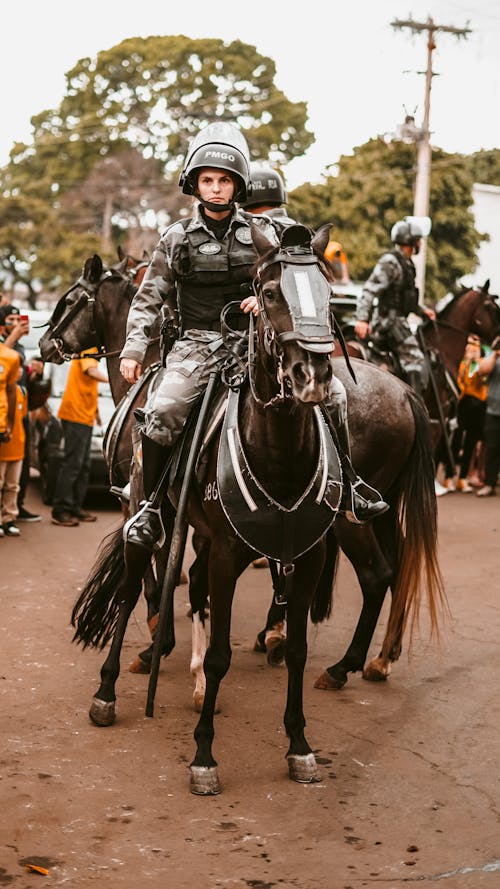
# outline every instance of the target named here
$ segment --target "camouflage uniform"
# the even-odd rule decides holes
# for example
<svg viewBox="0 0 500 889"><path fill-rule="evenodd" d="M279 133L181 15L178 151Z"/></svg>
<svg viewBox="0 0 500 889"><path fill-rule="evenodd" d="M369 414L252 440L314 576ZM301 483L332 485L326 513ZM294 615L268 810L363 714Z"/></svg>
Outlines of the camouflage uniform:
<svg viewBox="0 0 500 889"><path fill-rule="evenodd" d="M164 302L179 313L181 335L166 358L166 365L145 408L144 434L160 445L171 446L179 436L192 408L205 389L211 372L220 370L227 356L220 332L220 312L224 305L234 300L240 301L250 294L250 271L256 259L248 216L238 209L234 211L226 234L219 240L206 224L198 205L191 220L173 223L162 236L155 250L140 288L133 300L128 318L126 343L120 356L142 363L149 340L149 334ZM278 244L276 232L269 219L262 217L250 217L272 244Z"/></svg>
<svg viewBox="0 0 500 889"><path fill-rule="evenodd" d="M370 276L364 285L357 309L356 320L370 322L372 337L375 343L383 348L389 348L397 354L402 368L406 374L414 372L424 376L425 358L416 338L407 320L407 315L411 312L423 316L423 309L418 303L418 292L415 286L415 267L411 259L407 258L396 244L393 250L384 254L377 263Z"/></svg>

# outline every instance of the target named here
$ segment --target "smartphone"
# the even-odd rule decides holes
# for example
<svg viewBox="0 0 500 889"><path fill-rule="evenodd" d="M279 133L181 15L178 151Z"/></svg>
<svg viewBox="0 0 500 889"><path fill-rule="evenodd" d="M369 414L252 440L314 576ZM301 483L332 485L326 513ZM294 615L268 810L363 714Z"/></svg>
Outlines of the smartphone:
<svg viewBox="0 0 500 889"><path fill-rule="evenodd" d="M20 314L19 317L19 323L24 324L29 323L29 315L25 314Z"/></svg>

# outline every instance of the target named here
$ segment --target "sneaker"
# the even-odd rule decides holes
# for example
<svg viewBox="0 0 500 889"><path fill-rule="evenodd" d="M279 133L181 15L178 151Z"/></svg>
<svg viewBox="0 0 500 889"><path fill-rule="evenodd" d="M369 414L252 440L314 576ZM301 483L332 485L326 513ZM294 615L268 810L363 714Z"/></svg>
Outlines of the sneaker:
<svg viewBox="0 0 500 889"><path fill-rule="evenodd" d="M0 537L3 537L4 535L4 531L2 526L0 524Z"/></svg>
<svg viewBox="0 0 500 889"><path fill-rule="evenodd" d="M3 524L3 531L5 536L11 536L13 537L20 536L20 531L17 527L13 521Z"/></svg>
<svg viewBox="0 0 500 889"><path fill-rule="evenodd" d="M478 492L477 490L476 496L481 497L492 496L496 493L493 487L489 485L484 485Z"/></svg>
<svg viewBox="0 0 500 889"><path fill-rule="evenodd" d="M57 525L70 527L79 525L79 519L65 511L60 512L52 513L51 519L52 523Z"/></svg>
<svg viewBox="0 0 500 889"><path fill-rule="evenodd" d="M455 492L457 489L457 484L455 481L455 479L450 477L451 478L446 478L443 483L443 487L445 487L446 488L448 492Z"/></svg>
<svg viewBox="0 0 500 889"><path fill-rule="evenodd" d="M83 510L79 510L75 515L78 521L83 522L93 522L97 520L97 516Z"/></svg>
<svg viewBox="0 0 500 889"><path fill-rule="evenodd" d="M18 521L33 522L37 522L41 521L41 515L32 513L22 506L19 509L18 517Z"/></svg>
<svg viewBox="0 0 500 889"><path fill-rule="evenodd" d="M440 484L440 483L436 478L434 484L435 489L435 493L437 497L442 496L448 493L449 493L449 489Z"/></svg>
<svg viewBox="0 0 500 889"><path fill-rule="evenodd" d="M456 490L463 493L470 493L474 490L472 486L468 483L466 479L459 478L456 486Z"/></svg>

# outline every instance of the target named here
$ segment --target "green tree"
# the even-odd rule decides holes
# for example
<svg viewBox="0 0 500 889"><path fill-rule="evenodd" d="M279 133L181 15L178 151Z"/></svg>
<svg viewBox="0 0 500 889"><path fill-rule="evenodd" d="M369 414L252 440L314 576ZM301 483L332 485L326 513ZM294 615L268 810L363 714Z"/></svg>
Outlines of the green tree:
<svg viewBox="0 0 500 889"><path fill-rule="evenodd" d="M470 166L471 174L474 182L479 183L500 186L500 149L495 149L487 150L483 149L470 155L467 159Z"/></svg>
<svg viewBox="0 0 500 889"><path fill-rule="evenodd" d="M106 260L111 241L118 242L132 217L137 235L136 223L145 217L144 201L158 187L163 200L177 196L171 202L176 212L179 206L177 180L189 140L205 122L226 120L240 124L249 142L252 158L268 157L280 165L304 153L315 138L306 128L307 112L305 103L290 102L274 83L275 62L239 40L227 44L218 39L191 39L181 35L128 39L93 58L82 58L66 76L66 94L58 108L46 110L32 118L33 145L17 144L12 149L9 166L2 172L2 193L6 199L21 200L27 213L23 225L33 225L29 217L30 200L45 210L46 222L38 218L30 252L24 250L22 240L12 242L13 256L22 255L27 274L36 272L46 286L55 286L74 274L73 257L78 251L83 259L82 228L88 236L88 242L100 241L101 252ZM148 166L147 185L141 190L144 168L137 159L138 154ZM0 259L3 269L10 274L14 263L7 265ZM130 202L127 210L124 200L125 182ZM170 215L170 205L159 208ZM77 209L79 194L82 198L81 209ZM57 257L57 273L51 259ZM132 163L130 151L136 154L136 161Z"/></svg>
<svg viewBox="0 0 500 889"><path fill-rule="evenodd" d="M397 220L412 213L416 155L414 145L397 142L387 143L379 137L357 147L351 155L341 157L334 173L326 178L324 185L303 185L290 194L290 211L293 216L316 228L320 222L332 221L334 239L341 241L348 254L351 277L365 281L382 252L390 246L390 229ZM427 248L426 287L426 301L433 303L455 286L458 278L474 270L481 235L475 230L471 209L473 181L467 159L434 148L432 155L430 206L432 229Z"/></svg>

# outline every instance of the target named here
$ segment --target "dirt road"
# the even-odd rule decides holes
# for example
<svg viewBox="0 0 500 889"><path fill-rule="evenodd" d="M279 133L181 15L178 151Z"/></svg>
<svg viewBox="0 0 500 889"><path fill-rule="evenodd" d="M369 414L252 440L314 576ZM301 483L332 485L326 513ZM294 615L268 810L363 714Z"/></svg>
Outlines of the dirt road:
<svg viewBox="0 0 500 889"><path fill-rule="evenodd" d="M144 717L147 677L129 674L126 664L148 641L142 604L129 627L118 690L117 723L111 728L95 728L87 715L104 654L80 649L71 643L70 610L102 536L120 522L117 509L99 508L98 522L68 529L53 526L32 482L28 504L44 514L41 524L23 524L21 539L1 539L1 770L0 885L20 889L67 884L78 889L104 883L110 889L134 889L138 887L258 889L394 889L413 884L463 889L500 886L499 699L497 685L500 645L499 571L500 497L479 500L472 495L450 494L440 500L440 554L452 613L439 646L427 639L425 617L410 660L405 651L387 683L371 684L355 674L341 693L314 690L314 678L343 654L357 619L360 595L351 567L342 561L333 616L327 624L310 630L305 687L306 732L323 770L323 782L308 787L288 780L283 716L287 670L271 668L251 649L271 597L267 572L247 569L238 587L233 620L233 663L221 691L214 747L224 791L216 798L196 798L189 793L188 764L194 753L193 731L197 718L191 707L190 632L184 587L176 591L176 649L160 670L154 719ZM380 646L387 613L386 605L371 654ZM26 871L27 862L48 868L46 877Z"/></svg>

